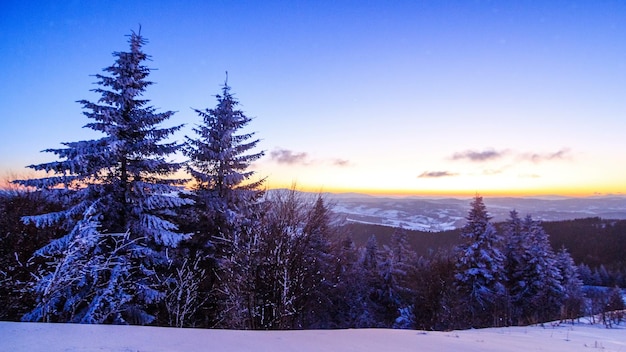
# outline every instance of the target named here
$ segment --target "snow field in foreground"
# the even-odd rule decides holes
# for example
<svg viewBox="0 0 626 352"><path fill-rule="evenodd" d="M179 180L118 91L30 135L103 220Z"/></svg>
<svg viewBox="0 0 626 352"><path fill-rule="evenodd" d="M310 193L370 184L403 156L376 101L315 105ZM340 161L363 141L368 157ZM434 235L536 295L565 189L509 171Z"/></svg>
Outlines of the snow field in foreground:
<svg viewBox="0 0 626 352"><path fill-rule="evenodd" d="M611 351L626 351L626 326L619 326L608 330L601 325L590 325L585 323L521 327L493 328L444 332L428 332L412 330L372 329L285 331L254 331L187 329L134 326L92 325L0 322L0 351L24 351L97 352L228 351L280 352L285 351L356 351L363 352L396 351L586 351L594 350Z"/></svg>

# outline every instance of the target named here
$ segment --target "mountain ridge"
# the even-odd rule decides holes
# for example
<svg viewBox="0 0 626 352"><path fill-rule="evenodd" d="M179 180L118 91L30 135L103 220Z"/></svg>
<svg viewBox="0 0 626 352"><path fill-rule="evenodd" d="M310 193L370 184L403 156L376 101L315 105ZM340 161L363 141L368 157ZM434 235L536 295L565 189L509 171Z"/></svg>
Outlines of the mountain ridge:
<svg viewBox="0 0 626 352"><path fill-rule="evenodd" d="M470 207L471 198L407 196L395 197L355 193L305 192L297 191L303 195L313 196L320 195L329 201L334 212L343 220L347 222L371 224L432 232L437 232L461 228L465 223L465 218ZM551 196L541 197L482 197L493 222L505 221L509 216L510 211L515 210L522 216L529 214L537 221L556 221L595 217L618 220L626 219L626 196L608 195L604 196L578 197ZM269 190L270 193L282 190Z"/></svg>

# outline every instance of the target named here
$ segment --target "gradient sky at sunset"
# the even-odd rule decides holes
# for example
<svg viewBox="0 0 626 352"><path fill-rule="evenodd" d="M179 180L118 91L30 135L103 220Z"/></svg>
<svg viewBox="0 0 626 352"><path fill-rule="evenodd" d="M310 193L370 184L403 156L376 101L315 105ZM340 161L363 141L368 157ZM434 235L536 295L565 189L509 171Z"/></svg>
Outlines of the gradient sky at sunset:
<svg viewBox="0 0 626 352"><path fill-rule="evenodd" d="M626 1L162 1L9 1L0 2L0 171L24 175L26 165L55 160L55 156L40 150L60 147L59 143L100 137L95 132L82 128L88 121L81 113L80 99L97 100L93 75L114 62L111 52L128 50L126 35L139 28L149 42L143 49L152 56L150 79L156 83L145 94L155 108L178 111L165 126L184 123L188 126L179 139L200 121L190 108L212 107L228 70L229 84L248 116L254 117L249 129L256 132L266 156L254 165L260 176L267 176L269 187L289 186L295 181L300 189L312 190L434 195L580 195L626 194Z"/></svg>

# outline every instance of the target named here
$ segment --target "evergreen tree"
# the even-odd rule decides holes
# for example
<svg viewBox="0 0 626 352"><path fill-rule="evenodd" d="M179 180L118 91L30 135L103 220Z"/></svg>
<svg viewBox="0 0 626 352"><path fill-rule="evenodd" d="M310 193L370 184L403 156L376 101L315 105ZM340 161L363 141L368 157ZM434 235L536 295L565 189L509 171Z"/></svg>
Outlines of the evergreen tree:
<svg viewBox="0 0 626 352"><path fill-rule="evenodd" d="M518 217L517 212L512 211L506 228L507 244L507 264L508 284L511 307L511 318L513 324L534 323L557 318L558 312L562 302L563 295L562 278L555 255L549 242L548 236L539 222L533 220L529 214L523 220Z"/></svg>
<svg viewBox="0 0 626 352"><path fill-rule="evenodd" d="M379 255L378 243L377 239L375 235L371 235L366 243L365 248L361 256L361 265L365 271L372 273L377 273L379 263L378 262Z"/></svg>
<svg viewBox="0 0 626 352"><path fill-rule="evenodd" d="M389 294L389 289L386 284L382 275L382 264L386 261L385 252L379 249L378 242L374 234L368 240L365 247L362 251L360 262L360 269L362 273L364 288L362 297L360 297L363 307L359 317L357 318L356 325L357 328L380 328L391 327L394 321L397 316L397 312Z"/></svg>
<svg viewBox="0 0 626 352"><path fill-rule="evenodd" d="M265 180L250 181L256 172L249 170L251 163L263 156L265 152L249 153L257 146L259 139L253 139L253 133L241 133L251 120L242 111L237 109L238 102L230 92L230 88L225 81L221 95L216 95L217 105L214 109L194 110L202 119L202 124L193 129L197 138L186 137L184 152L189 159L187 168L194 181L193 192L191 196L195 203L191 210L190 225L195 232L193 239L188 245L190 251L185 257L191 256L206 272L219 274L204 276L199 288L205 295L215 296L216 289L215 285L237 285L239 281L236 271L244 259L238 259L239 263L234 263L234 259L252 248L243 249L254 243L254 235L248 237L258 224L260 208L256 207L263 193L260 188ZM198 307L205 320L214 313L209 313L210 306L218 304L219 298L213 297L205 302L204 307ZM217 287L217 291L226 292L236 288ZM206 320L202 325L213 325Z"/></svg>
<svg viewBox="0 0 626 352"><path fill-rule="evenodd" d="M254 133L237 134L252 120L236 108L239 103L230 92L230 88L225 81L221 95L216 95L217 105L214 109L194 110L204 120L202 124L193 129L199 138L188 138L184 151L189 158L188 170L195 182L194 193L195 206L201 216L198 224L200 229L194 239L205 246L215 238L221 238L231 241L236 224L250 217L251 208L263 194L261 187L265 179L250 181L256 172L249 169L252 162L263 156L265 152L248 153L258 145L259 139L253 139Z"/></svg>
<svg viewBox="0 0 626 352"><path fill-rule="evenodd" d="M523 315L519 306L523 301L523 293L527 286L524 276L524 271L527 267L529 258L528 256L530 248L530 241L527 235L523 230L522 221L517 212L514 210L510 212L510 216L505 225L506 253L506 263L507 285L509 301L509 315L508 319L510 324L518 324L520 319Z"/></svg>
<svg viewBox="0 0 626 352"><path fill-rule="evenodd" d="M549 237L539 222L534 221L529 214L523 221L523 230L527 237L531 241L528 256L527 267L523 275L523 279L526 284L521 295L526 297L522 299L527 322L542 322L557 318L562 301L563 295L563 289L561 285L562 276L558 268L555 255L549 242Z"/></svg>
<svg viewBox="0 0 626 352"><path fill-rule="evenodd" d="M298 327L307 328L330 328L330 314L327 307L331 302L329 297L337 283L337 278L333 274L333 265L336 259L331 250L331 243L330 238L336 235L335 229L332 218L331 211L323 197L319 194L313 206L308 212L306 222L303 231L303 236L297 241L298 247L303 249L302 262L298 269L301 273L300 287L302 291L299 295L297 302L300 312L300 317L297 323Z"/></svg>
<svg viewBox="0 0 626 352"><path fill-rule="evenodd" d="M363 312L366 309L364 299L368 291L364 278L364 272L359 264L359 252L353 240L347 235L338 245L334 272L337 282L329 297L330 305L328 312L330 315L330 321L329 328L356 328Z"/></svg>
<svg viewBox="0 0 626 352"><path fill-rule="evenodd" d="M501 239L491 222L482 198L476 194L467 218L467 224L462 228L461 236L466 242L458 247L459 256L456 267L455 284L459 294L467 301L459 303L466 308L469 319L468 324L473 327L496 325L502 324L503 314L503 302L505 291L504 257L499 248Z"/></svg>
<svg viewBox="0 0 626 352"><path fill-rule="evenodd" d="M591 269L588 264L583 263L579 263L581 264L577 265L577 270L581 280L582 280L583 284L583 285L587 285L592 286L597 285L599 284L594 281L593 273Z"/></svg>
<svg viewBox="0 0 626 352"><path fill-rule="evenodd" d="M573 319L579 317L583 311L584 299L584 294L582 290L583 286L583 282L580 277L578 272L578 268L575 264L571 256L565 247L562 247L556 257L556 263L561 275L561 285L564 293L561 313L563 319Z"/></svg>
<svg viewBox="0 0 626 352"><path fill-rule="evenodd" d="M61 210L56 204L39 192L23 189L13 184L10 190L0 190L0 240L0 303L0 320L11 321L19 321L23 315L32 309L35 305L34 297L31 288L33 284L31 275L37 272L39 261L29 260L35 251L64 233L60 230L55 228L40 229L32 225L25 225L20 218L26 216Z"/></svg>
<svg viewBox="0 0 626 352"><path fill-rule="evenodd" d="M459 327L464 327L464 324L459 324L459 320L463 320L455 314L460 310L456 289L454 291L455 259L447 253L440 252L429 260L422 258L418 261L417 268L417 272L415 276L415 290L413 315L416 327L425 330L448 330Z"/></svg>
<svg viewBox="0 0 626 352"><path fill-rule="evenodd" d="M414 326L413 315L413 307L412 303L415 292L410 279L416 270L415 262L416 260L416 253L410 248L407 231L402 228L396 228L392 234L390 246L385 248L385 255L380 267L382 277L385 284L384 294L391 302L392 311L389 313L394 314L394 321L387 322L389 326L393 326L397 328L411 328Z"/></svg>
<svg viewBox="0 0 626 352"><path fill-rule="evenodd" d="M67 230L67 234L38 251L38 255L48 257L53 262L37 284L38 306L23 319L35 321L69 321L87 323L130 323L147 324L154 319L149 308L162 299L164 294L158 272L169 263L166 252L188 236L177 232L177 227L170 219L175 209L189 202L176 196L181 180L169 178L181 166L164 159L179 149L179 144L164 141L182 126L160 128L159 124L167 120L174 112L157 113L142 96L151 82L147 80L150 70L144 63L149 57L141 50L146 41L139 33L132 32L129 39L130 52L114 52L115 63L103 70L110 75L96 74L99 87L93 90L101 96L97 103L81 100L87 118L92 120L86 127L104 134L101 139L64 143L65 149L47 149L63 160L30 166L34 170L42 170L53 174L48 177L16 181L23 185L41 190L64 202L65 209L59 212L27 217L25 221L42 227L59 224Z"/></svg>

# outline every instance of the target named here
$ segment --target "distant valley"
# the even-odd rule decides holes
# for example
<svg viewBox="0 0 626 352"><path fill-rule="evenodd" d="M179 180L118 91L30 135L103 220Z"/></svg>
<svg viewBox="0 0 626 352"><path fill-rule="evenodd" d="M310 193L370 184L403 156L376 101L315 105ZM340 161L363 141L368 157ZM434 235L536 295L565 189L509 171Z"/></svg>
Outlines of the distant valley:
<svg viewBox="0 0 626 352"><path fill-rule="evenodd" d="M407 197L382 197L351 193L347 194L339 194L327 193L326 197L333 205L333 211L348 222L371 224L433 232L452 230L463 226L472 199ZM613 196L609 197L567 198L563 197L550 199L536 198L515 198L511 197L491 198L485 197L484 202L495 223L504 221L508 218L510 210L516 210L522 217L531 214L534 219L544 221L555 221L594 217L599 217L605 219L626 219L626 197Z"/></svg>

